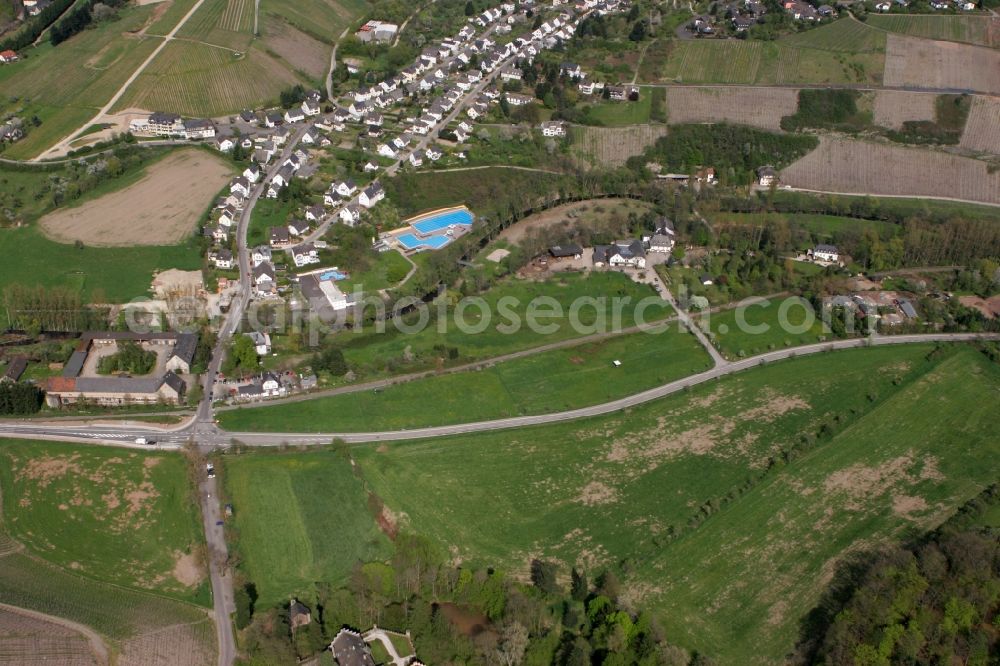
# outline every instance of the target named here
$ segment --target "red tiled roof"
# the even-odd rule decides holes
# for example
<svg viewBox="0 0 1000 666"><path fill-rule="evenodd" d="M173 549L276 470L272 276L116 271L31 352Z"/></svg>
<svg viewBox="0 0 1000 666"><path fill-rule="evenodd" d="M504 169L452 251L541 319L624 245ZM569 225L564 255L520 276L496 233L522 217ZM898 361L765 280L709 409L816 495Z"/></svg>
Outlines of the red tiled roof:
<svg viewBox="0 0 1000 666"><path fill-rule="evenodd" d="M47 387L47 391L52 392L72 392L76 390L76 377L53 377L48 380Z"/></svg>

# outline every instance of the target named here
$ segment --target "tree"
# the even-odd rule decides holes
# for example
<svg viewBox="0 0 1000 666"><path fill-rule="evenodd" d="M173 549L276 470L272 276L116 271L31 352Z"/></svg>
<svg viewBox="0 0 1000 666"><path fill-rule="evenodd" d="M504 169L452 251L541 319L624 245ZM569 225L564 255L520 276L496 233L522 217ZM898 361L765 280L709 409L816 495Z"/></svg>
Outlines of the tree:
<svg viewBox="0 0 1000 666"><path fill-rule="evenodd" d="M339 348L331 347L315 355L312 362L314 370L322 370L328 372L332 375L337 377L345 375L348 372L349 368L342 352Z"/></svg>
<svg viewBox="0 0 1000 666"><path fill-rule="evenodd" d="M554 563L533 559L530 566L531 572L531 581L539 590L546 594L555 594L559 592L559 588L557 580L557 567Z"/></svg>
<svg viewBox="0 0 1000 666"><path fill-rule="evenodd" d="M230 351L230 357L234 366L246 370L257 367L258 360L255 343L248 337L244 335L238 335L233 342Z"/></svg>
<svg viewBox="0 0 1000 666"><path fill-rule="evenodd" d="M522 662L528 643L528 633L525 627L515 621L502 627L495 651L499 661L507 666L514 666Z"/></svg>
<svg viewBox="0 0 1000 666"><path fill-rule="evenodd" d="M470 17L476 15L476 10L474 5L471 0L465 4L464 12L465 16Z"/></svg>
<svg viewBox="0 0 1000 666"><path fill-rule="evenodd" d="M571 572L571 594L572 598L578 601L584 601L588 594L588 582L585 572L578 571L574 566Z"/></svg>

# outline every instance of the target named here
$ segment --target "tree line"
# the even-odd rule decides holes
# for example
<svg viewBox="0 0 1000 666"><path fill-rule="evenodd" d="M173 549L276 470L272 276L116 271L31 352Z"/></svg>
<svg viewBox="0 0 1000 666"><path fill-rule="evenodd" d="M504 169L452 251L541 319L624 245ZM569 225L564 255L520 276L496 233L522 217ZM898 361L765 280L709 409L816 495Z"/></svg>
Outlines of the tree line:
<svg viewBox="0 0 1000 666"><path fill-rule="evenodd" d="M75 0L53 0L53 2L40 12L39 15L28 20L23 27L0 42L0 50L12 50L17 51L32 45L37 38L68 8L73 4Z"/></svg>
<svg viewBox="0 0 1000 666"><path fill-rule="evenodd" d="M111 19L116 15L117 9L124 5L126 0L86 0L83 4L69 12L66 16L52 27L49 34L50 43L55 46L85 29L93 22Z"/></svg>

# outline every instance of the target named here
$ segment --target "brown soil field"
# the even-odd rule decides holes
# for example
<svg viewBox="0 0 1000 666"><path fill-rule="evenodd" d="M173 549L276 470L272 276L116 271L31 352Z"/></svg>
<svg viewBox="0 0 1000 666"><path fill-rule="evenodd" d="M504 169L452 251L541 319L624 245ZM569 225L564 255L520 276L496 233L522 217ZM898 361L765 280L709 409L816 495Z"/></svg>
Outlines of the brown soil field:
<svg viewBox="0 0 1000 666"><path fill-rule="evenodd" d="M529 232L542 229L562 223L586 224L613 215L627 216L630 211L640 215L650 209L650 204L629 199L610 198L589 200L565 204L531 215L505 229L500 235L501 239L513 244L519 244Z"/></svg>
<svg viewBox="0 0 1000 666"><path fill-rule="evenodd" d="M961 147L975 151L1000 155L1000 98L994 97L976 96L973 101L965 128L960 143Z"/></svg>
<svg viewBox="0 0 1000 666"><path fill-rule="evenodd" d="M935 108L936 94L883 90L875 94L873 117L875 124L884 127L899 130L905 121L926 121L935 119Z"/></svg>
<svg viewBox="0 0 1000 666"><path fill-rule="evenodd" d="M126 641L117 662L118 666L196 666L215 663L216 657L214 649L215 637L215 629L211 621L207 617L204 621L190 625L174 625L155 629Z"/></svg>
<svg viewBox="0 0 1000 666"><path fill-rule="evenodd" d="M779 130L782 116L794 114L797 107L798 91L794 89L778 88L731 88L709 87L699 88L667 87L667 111L670 124L693 123L711 123L726 122L747 125L772 130Z"/></svg>
<svg viewBox="0 0 1000 666"><path fill-rule="evenodd" d="M888 34L886 56L883 81L885 86L892 87L896 86L935 89L969 90L988 93L1000 93L1000 52L993 49L949 42L922 39L893 34Z"/></svg>
<svg viewBox="0 0 1000 666"><path fill-rule="evenodd" d="M74 630L56 623L47 621L34 614L29 615L0 608L0 664L8 664L22 666L37 666L57 664L61 666L91 666L99 663L92 651L86 637Z"/></svg>
<svg viewBox="0 0 1000 666"><path fill-rule="evenodd" d="M300 70L315 78L322 79L325 75L329 65L330 47L302 32L290 26L278 17L268 16L264 23L264 42L267 48L274 52L289 64L291 68Z"/></svg>
<svg viewBox="0 0 1000 666"><path fill-rule="evenodd" d="M986 162L933 150L872 143L858 140L822 138L819 147L781 172L782 184L800 188L824 191L881 195L929 196L989 203L1000 203L1000 172L989 174Z"/></svg>
<svg viewBox="0 0 1000 666"><path fill-rule="evenodd" d="M169 245L177 243L191 233L197 220L230 177L232 169L221 159L198 149L185 149L171 154L149 167L141 179L125 188L71 208L63 208L43 217L39 223L45 234L56 241L70 243L78 240L88 245L103 246Z"/></svg>
<svg viewBox="0 0 1000 666"><path fill-rule="evenodd" d="M582 154L597 166L623 166L628 158L640 154L660 137L666 134L667 128L663 125L635 125L630 127L614 128L586 127L574 129L576 140L574 149Z"/></svg>

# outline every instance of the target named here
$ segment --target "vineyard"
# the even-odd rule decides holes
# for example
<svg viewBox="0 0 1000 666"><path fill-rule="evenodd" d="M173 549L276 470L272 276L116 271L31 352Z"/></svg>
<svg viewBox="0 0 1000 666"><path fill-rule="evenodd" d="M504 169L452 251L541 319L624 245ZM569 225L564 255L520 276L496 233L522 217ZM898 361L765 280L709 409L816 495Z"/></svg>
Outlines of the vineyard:
<svg viewBox="0 0 1000 666"><path fill-rule="evenodd" d="M761 60L761 42L754 42L735 40L718 41L704 40L677 41L668 57L664 72L664 78L682 83L708 83L747 84L755 81Z"/></svg>
<svg viewBox="0 0 1000 666"><path fill-rule="evenodd" d="M623 166L628 158L642 153L660 137L666 134L666 126L645 124L619 128L582 127L573 128L574 151L597 166Z"/></svg>
<svg viewBox="0 0 1000 666"><path fill-rule="evenodd" d="M899 130L905 121L933 121L935 117L935 104L937 95L929 93L917 93L898 91L882 90L875 94L873 117L874 123L882 127Z"/></svg>
<svg viewBox="0 0 1000 666"><path fill-rule="evenodd" d="M362 0L300 0L296 2L284 2L266 3L265 8L267 13L280 17L298 30L323 42L332 44L344 28L366 11L366 3Z"/></svg>
<svg viewBox="0 0 1000 666"><path fill-rule="evenodd" d="M785 45L819 50L855 53L884 51L886 43L885 34L853 19L845 18L829 24L785 37L780 40Z"/></svg>
<svg viewBox="0 0 1000 666"><path fill-rule="evenodd" d="M669 87L667 91L667 109L669 122L673 124L725 122L748 125L765 129L780 130L781 116L792 114L796 112L798 91L793 89L773 88L713 88Z"/></svg>
<svg viewBox="0 0 1000 666"><path fill-rule="evenodd" d="M166 46L160 54L138 78L118 103L116 110L132 107L151 109L167 109L183 115L200 116L216 116L256 106L277 98L280 91L298 79L279 61L262 50L253 48L238 58L228 51L201 44L186 42L172 42Z"/></svg>
<svg viewBox="0 0 1000 666"><path fill-rule="evenodd" d="M1000 203L1000 172L990 173L986 162L935 151L871 143L858 140L821 138L819 147L782 171L782 182L793 187L825 191L880 195L903 195L950 198L989 203Z"/></svg>
<svg viewBox="0 0 1000 666"><path fill-rule="evenodd" d="M279 17L270 15L262 18L263 43L267 51L277 55L297 71L301 71L318 80L322 80L329 65L330 49L328 45L297 29Z"/></svg>
<svg viewBox="0 0 1000 666"><path fill-rule="evenodd" d="M960 143L961 147L975 151L1000 155L1000 99L993 97L976 96L973 101L969 116Z"/></svg>
<svg viewBox="0 0 1000 666"><path fill-rule="evenodd" d="M933 15L913 15L899 14L887 15L869 14L867 23L873 27L892 32L928 39L953 41L985 46L1000 46L1000 20L985 16Z"/></svg>
<svg viewBox="0 0 1000 666"><path fill-rule="evenodd" d="M94 30L86 30L54 48L45 43L36 48L32 56L12 65L0 67L0 90L4 91L0 104L0 112L14 112L25 117L38 116L43 123L29 132L25 139L10 146L4 155L13 158L33 157L84 123L107 101L134 70L154 49L158 40L124 35L141 27L150 15L151 6L122 9L119 20L100 24Z"/></svg>
<svg viewBox="0 0 1000 666"><path fill-rule="evenodd" d="M880 84L885 58L883 51L856 52L832 51L788 45L780 41L764 43L764 58L759 69L758 84L848 84L853 83Z"/></svg>
<svg viewBox="0 0 1000 666"><path fill-rule="evenodd" d="M207 662L201 656L215 653L214 632L201 629L199 624L211 628L211 621L203 610L191 605L107 584L95 582L42 562L26 554L18 553L0 558L0 596L5 603L67 619L92 628L117 646L127 646L130 641L145 640L148 652L118 659L119 666L198 666ZM164 632L178 625L192 626L192 631L182 633ZM172 653L185 658L172 661Z"/></svg>
<svg viewBox="0 0 1000 666"><path fill-rule="evenodd" d="M934 41L892 34L888 35L884 80L885 86L964 90L994 93L1000 93L1000 52L990 49L943 41Z"/></svg>
<svg viewBox="0 0 1000 666"><path fill-rule="evenodd" d="M252 0L229 0L228 3L216 2L204 4L180 30L179 35L185 38L215 44L240 51L245 51L249 46L252 37L254 5Z"/></svg>
<svg viewBox="0 0 1000 666"><path fill-rule="evenodd" d="M98 663L90 649L87 639L76 631L60 625L6 610L0 608L0 663L33 666L48 663L63 666L90 666Z"/></svg>

